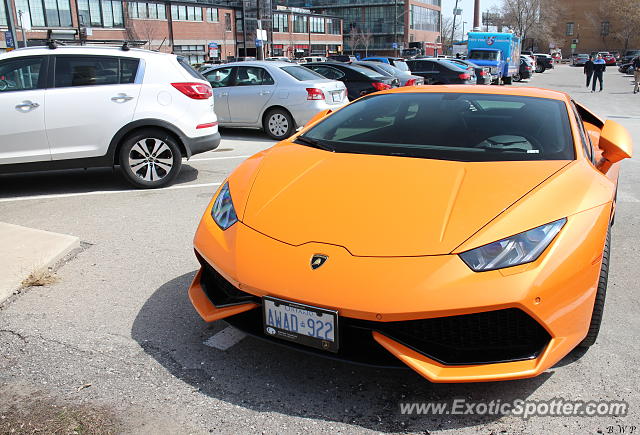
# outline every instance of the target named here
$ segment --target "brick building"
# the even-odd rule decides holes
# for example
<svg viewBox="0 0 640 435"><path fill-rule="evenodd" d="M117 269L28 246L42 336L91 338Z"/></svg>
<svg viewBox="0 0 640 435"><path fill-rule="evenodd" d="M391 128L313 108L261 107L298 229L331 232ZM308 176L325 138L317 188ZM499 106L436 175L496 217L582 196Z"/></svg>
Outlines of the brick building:
<svg viewBox="0 0 640 435"><path fill-rule="evenodd" d="M640 37L636 36L627 40L624 30L625 23L615 19L612 13L606 9L606 4L598 0L564 0L562 4L562 19L558 20L558 27L555 33L557 35L555 43L562 49L563 54L568 57L572 52L571 44L576 43L574 53L590 53L594 51L622 51L627 45L629 49L640 49Z"/></svg>
<svg viewBox="0 0 640 435"><path fill-rule="evenodd" d="M41 45L50 37L60 40L76 40L85 39L90 43L121 43L125 41L139 41L146 48L184 55L193 63L199 63L210 58L209 54L225 59L236 55L235 24L235 9L202 4L173 2L169 3L107 0L9 0L15 4L14 20L18 43L22 46L22 33L19 27L18 11L30 11L31 30L25 32L28 45ZM3 1L0 1L0 52L7 49L4 34L7 29L7 17ZM209 43L215 43L218 48L209 53Z"/></svg>

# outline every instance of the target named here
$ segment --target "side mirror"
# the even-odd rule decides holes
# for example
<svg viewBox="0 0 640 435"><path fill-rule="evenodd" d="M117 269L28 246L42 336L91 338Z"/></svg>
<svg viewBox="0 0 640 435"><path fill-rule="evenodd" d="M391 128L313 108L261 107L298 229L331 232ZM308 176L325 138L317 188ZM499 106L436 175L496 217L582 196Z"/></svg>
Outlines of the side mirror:
<svg viewBox="0 0 640 435"><path fill-rule="evenodd" d="M313 124L326 116L331 113L332 113L332 109L327 109L319 112L315 115L305 124L305 128Z"/></svg>
<svg viewBox="0 0 640 435"><path fill-rule="evenodd" d="M633 147L632 139L625 127L615 121L607 120L602 129L598 146L603 151L601 160L596 165L601 172L605 173L610 169L611 165L627 158L631 158Z"/></svg>

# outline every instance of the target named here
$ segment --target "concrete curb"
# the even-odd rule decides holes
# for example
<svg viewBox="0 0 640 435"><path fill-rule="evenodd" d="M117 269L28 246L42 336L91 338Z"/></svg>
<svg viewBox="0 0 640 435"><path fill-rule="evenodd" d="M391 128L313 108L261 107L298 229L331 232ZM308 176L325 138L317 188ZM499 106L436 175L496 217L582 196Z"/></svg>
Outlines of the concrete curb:
<svg viewBox="0 0 640 435"><path fill-rule="evenodd" d="M80 247L80 242L78 237L35 229L0 222L0 304L21 287L23 280L33 273L52 266L73 250Z"/></svg>

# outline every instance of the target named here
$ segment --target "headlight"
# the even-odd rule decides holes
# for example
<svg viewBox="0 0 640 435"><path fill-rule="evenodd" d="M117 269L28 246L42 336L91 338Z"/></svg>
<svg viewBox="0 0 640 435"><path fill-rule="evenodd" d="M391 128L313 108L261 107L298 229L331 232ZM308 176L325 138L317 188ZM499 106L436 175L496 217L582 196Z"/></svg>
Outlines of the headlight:
<svg viewBox="0 0 640 435"><path fill-rule="evenodd" d="M233 204L229 188L228 181L221 189L217 197L214 202L211 212L211 216L216 223L222 230L226 230L236 222L238 221L236 213Z"/></svg>
<svg viewBox="0 0 640 435"><path fill-rule="evenodd" d="M564 218L553 222L471 250L459 254L462 260L473 270L477 272L499 269L532 262L536 260L553 240L568 219Z"/></svg>

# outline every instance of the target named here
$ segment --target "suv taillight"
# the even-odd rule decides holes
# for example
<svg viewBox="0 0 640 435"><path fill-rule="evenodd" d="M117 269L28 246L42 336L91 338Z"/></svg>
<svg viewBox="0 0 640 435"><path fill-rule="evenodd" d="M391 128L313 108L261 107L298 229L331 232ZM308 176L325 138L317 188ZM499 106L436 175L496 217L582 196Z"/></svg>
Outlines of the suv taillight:
<svg viewBox="0 0 640 435"><path fill-rule="evenodd" d="M306 88L307 94L308 92L307 100L324 100L325 98L324 92L320 89L316 88Z"/></svg>
<svg viewBox="0 0 640 435"><path fill-rule="evenodd" d="M188 97L193 99L200 100L205 100L209 98L213 95L211 86L201 83L171 83L172 86Z"/></svg>
<svg viewBox="0 0 640 435"><path fill-rule="evenodd" d="M416 84L416 79L409 79L405 84L405 86L415 86Z"/></svg>
<svg viewBox="0 0 640 435"><path fill-rule="evenodd" d="M379 82L372 82L372 86L378 91L386 90L391 89L391 86L387 84Z"/></svg>

